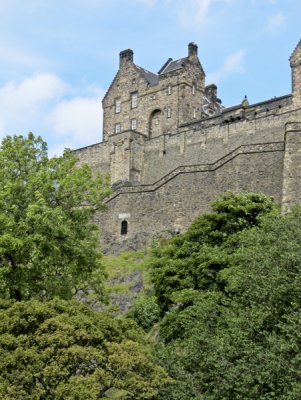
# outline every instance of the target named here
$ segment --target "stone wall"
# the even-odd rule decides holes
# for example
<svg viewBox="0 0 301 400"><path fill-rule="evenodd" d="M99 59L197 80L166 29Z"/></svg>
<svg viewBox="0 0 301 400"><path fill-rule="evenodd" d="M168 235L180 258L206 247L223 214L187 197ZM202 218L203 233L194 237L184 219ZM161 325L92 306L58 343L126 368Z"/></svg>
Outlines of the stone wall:
<svg viewBox="0 0 301 400"><path fill-rule="evenodd" d="M274 196L276 203L281 203L284 144L282 142L262 145L243 146L214 164L185 167L180 167L174 172L153 185L133 187L124 187L114 193L107 203L108 209L106 213L98 215L97 221L102 229L102 243L106 249L136 248L151 241L152 237L161 232L167 232L172 233L185 230L196 217L210 209L210 205L220 194L228 191L241 192L261 192ZM121 223L124 220L128 221L128 234L124 236L120 235Z"/></svg>
<svg viewBox="0 0 301 400"><path fill-rule="evenodd" d="M210 209L210 204L221 194L228 191L241 192L261 192L272 196L285 210L301 202L301 41L290 58L292 70L293 86L292 94L249 105L247 99L236 106L218 110L212 117L201 113L205 85L203 72L196 53L197 45L191 44L192 53L185 60L185 68L160 73L156 76L134 65L132 50L120 52L120 69L103 101L104 113L104 142L75 151L80 163L87 163L96 171L110 173L114 192L107 201L108 211L97 215L96 220L102 230L101 243L109 251L117 251L124 248L135 249L149 243L154 235L169 234L185 230L196 217ZM139 93L137 107L131 108L131 95L133 89ZM120 132L114 133L113 126L119 119L123 126ZM121 101L121 112L116 113L115 104L116 97ZM131 129L130 123L133 118L137 118L137 129ZM126 226L128 232L121 234L122 221ZM171 115L167 117L167 107L171 107ZM199 114L194 118L196 108ZM214 84L211 89L215 91Z"/></svg>

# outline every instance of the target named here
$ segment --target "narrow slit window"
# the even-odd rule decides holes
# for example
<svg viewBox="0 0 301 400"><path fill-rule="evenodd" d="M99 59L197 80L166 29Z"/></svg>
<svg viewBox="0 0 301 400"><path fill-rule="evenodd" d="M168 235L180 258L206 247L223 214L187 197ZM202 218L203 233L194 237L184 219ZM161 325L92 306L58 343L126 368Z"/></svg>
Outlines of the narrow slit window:
<svg viewBox="0 0 301 400"><path fill-rule="evenodd" d="M115 102L115 113L120 113L121 111L121 101L120 99L116 99Z"/></svg>
<svg viewBox="0 0 301 400"><path fill-rule="evenodd" d="M192 87L192 94L195 95L196 89L195 84L193 84Z"/></svg>
<svg viewBox="0 0 301 400"><path fill-rule="evenodd" d="M136 130L137 128L137 119L131 119L131 130Z"/></svg>
<svg viewBox="0 0 301 400"><path fill-rule="evenodd" d="M170 95L171 95L172 88L171 90L171 85L169 85L167 90L167 94Z"/></svg>
<svg viewBox="0 0 301 400"><path fill-rule="evenodd" d="M127 235L128 231L128 222L125 220L124 219L121 223L121 235Z"/></svg>
<svg viewBox="0 0 301 400"><path fill-rule="evenodd" d="M135 92L131 94L131 108L136 108L138 104L138 92Z"/></svg>
<svg viewBox="0 0 301 400"><path fill-rule="evenodd" d="M116 123L115 126L115 133L120 133L121 131L121 123Z"/></svg>
<svg viewBox="0 0 301 400"><path fill-rule="evenodd" d="M167 118L171 118L171 107L167 107Z"/></svg>

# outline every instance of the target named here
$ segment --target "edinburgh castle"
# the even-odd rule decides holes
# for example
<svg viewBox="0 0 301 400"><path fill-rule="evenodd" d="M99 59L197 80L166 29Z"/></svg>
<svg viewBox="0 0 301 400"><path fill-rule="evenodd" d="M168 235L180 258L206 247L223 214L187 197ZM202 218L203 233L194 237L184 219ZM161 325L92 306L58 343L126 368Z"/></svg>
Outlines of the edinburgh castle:
<svg viewBox="0 0 301 400"><path fill-rule="evenodd" d="M168 59L157 74L135 65L133 51L129 49L120 53L119 69L103 100L103 142L75 151L80 163L88 163L94 170L110 174L113 193L106 201L107 211L98 215L97 222L101 229L101 241L104 247L134 249L149 243L153 237L161 233L170 235L184 231L197 216L210 210L210 204L223 192L260 192L270 195L285 209L301 202L301 40L289 58L292 76L292 93L255 104L250 104L245 96L240 104L225 108L218 96L215 84L206 86L204 71L198 57L198 46L192 42L188 46L188 55L178 60Z"/></svg>

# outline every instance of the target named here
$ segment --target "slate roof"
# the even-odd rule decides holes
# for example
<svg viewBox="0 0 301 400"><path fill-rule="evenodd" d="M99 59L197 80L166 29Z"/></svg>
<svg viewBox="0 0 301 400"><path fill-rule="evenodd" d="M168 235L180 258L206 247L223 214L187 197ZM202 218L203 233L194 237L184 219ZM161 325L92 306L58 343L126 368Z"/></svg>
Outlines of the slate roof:
<svg viewBox="0 0 301 400"><path fill-rule="evenodd" d="M185 57L178 60L174 60L170 59L165 64L159 72L159 74L163 74L169 72L179 69L183 68L187 57Z"/></svg>
<svg viewBox="0 0 301 400"><path fill-rule="evenodd" d="M140 74L150 85L150 86L154 86L154 85L158 84L158 75L147 70L134 64L134 65L137 69Z"/></svg>

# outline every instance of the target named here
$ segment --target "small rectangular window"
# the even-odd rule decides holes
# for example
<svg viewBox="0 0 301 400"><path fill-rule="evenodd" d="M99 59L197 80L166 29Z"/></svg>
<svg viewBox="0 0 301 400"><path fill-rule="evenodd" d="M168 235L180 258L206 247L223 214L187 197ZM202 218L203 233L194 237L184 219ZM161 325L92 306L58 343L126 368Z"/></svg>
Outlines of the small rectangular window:
<svg viewBox="0 0 301 400"><path fill-rule="evenodd" d="M115 133L120 133L121 131L121 123L116 123L115 126Z"/></svg>
<svg viewBox="0 0 301 400"><path fill-rule="evenodd" d="M169 85L167 89L167 94L170 95L171 95L172 89L171 90L171 85Z"/></svg>
<svg viewBox="0 0 301 400"><path fill-rule="evenodd" d="M194 83L192 86L192 94L195 95L196 88Z"/></svg>
<svg viewBox="0 0 301 400"><path fill-rule="evenodd" d="M115 102L115 113L120 113L121 111L121 101L120 99L116 99Z"/></svg>
<svg viewBox="0 0 301 400"><path fill-rule="evenodd" d="M137 128L137 119L131 119L131 128L132 130L136 130Z"/></svg>
<svg viewBox="0 0 301 400"><path fill-rule="evenodd" d="M171 118L171 107L167 107L167 118Z"/></svg>
<svg viewBox="0 0 301 400"><path fill-rule="evenodd" d="M121 235L127 235L128 231L128 222L125 220L124 219L121 223Z"/></svg>
<svg viewBox="0 0 301 400"><path fill-rule="evenodd" d="M196 109L197 108L193 107L193 118L196 118Z"/></svg>
<svg viewBox="0 0 301 400"><path fill-rule="evenodd" d="M131 108L136 108L138 103L138 94L139 93L135 92L131 94Z"/></svg>

